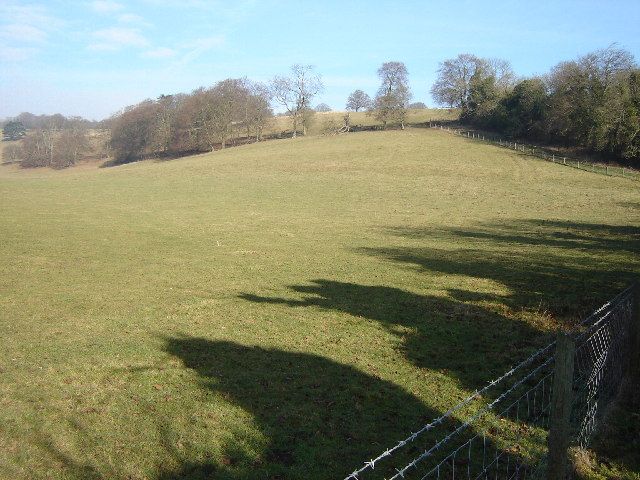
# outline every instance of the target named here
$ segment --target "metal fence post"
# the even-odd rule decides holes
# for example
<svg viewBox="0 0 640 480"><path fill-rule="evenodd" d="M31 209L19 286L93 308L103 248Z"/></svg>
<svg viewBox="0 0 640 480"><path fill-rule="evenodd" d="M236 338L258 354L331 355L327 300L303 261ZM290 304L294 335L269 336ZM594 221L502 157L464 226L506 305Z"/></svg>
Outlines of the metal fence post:
<svg viewBox="0 0 640 480"><path fill-rule="evenodd" d="M550 416L550 429L548 438L549 456L548 454L547 480L565 480L568 463L568 450L570 438L570 419L573 396L573 380L575 345L574 339L569 334L561 333L557 337L555 357L555 365Z"/></svg>

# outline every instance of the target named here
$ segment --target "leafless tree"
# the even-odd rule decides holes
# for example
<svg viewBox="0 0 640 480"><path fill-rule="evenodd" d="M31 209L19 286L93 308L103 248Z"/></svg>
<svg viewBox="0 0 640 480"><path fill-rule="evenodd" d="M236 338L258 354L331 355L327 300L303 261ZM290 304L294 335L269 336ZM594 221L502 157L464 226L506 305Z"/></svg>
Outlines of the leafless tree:
<svg viewBox="0 0 640 480"><path fill-rule="evenodd" d="M622 72L629 72L636 67L635 61L633 56L629 51L617 47L616 44L610 44L607 48L598 50L581 57L577 62L587 75L594 79L598 80L605 90L610 86L615 75Z"/></svg>
<svg viewBox="0 0 640 480"><path fill-rule="evenodd" d="M20 161L22 158L23 152L22 148L20 144L16 142L16 143L5 146L2 152L2 159L4 163L11 163Z"/></svg>
<svg viewBox="0 0 640 480"><path fill-rule="evenodd" d="M302 65L296 64L291 67L292 76L286 77L276 76L271 83L271 90L274 101L284 108L292 120L293 128L293 136L296 137L298 126L301 125L303 135L307 133L308 125L310 120L311 102L314 97L323 90L323 85L320 76L314 72L314 67L310 65Z"/></svg>
<svg viewBox="0 0 640 480"><path fill-rule="evenodd" d="M176 117L179 106L180 97L172 95L161 95L156 102L157 106L156 111L155 125L153 126L153 130L151 142L151 148L155 153L162 154L167 154L171 149L177 127L176 122Z"/></svg>
<svg viewBox="0 0 640 480"><path fill-rule="evenodd" d="M407 106L411 98L411 93L408 83L408 72L405 65L401 62L394 61L384 63L377 71L378 75L382 82L375 99L373 107L375 117L383 123L385 129L388 123L399 123L403 129L406 118Z"/></svg>
<svg viewBox="0 0 640 480"><path fill-rule="evenodd" d="M346 106L347 110L351 110L357 112L360 110L370 109L372 105L371 97L363 91L358 89L350 94L347 100Z"/></svg>
<svg viewBox="0 0 640 480"><path fill-rule="evenodd" d="M438 72L438 77L431 90L432 95L437 103L463 108L466 106L469 96L471 80L476 70L483 61L474 55L470 54L461 54L454 59L448 59L441 63Z"/></svg>
<svg viewBox="0 0 640 480"><path fill-rule="evenodd" d="M440 104L466 109L469 101L471 90L472 79L477 82L489 77L493 77L497 88L501 92L505 92L514 86L515 76L509 62L501 59L489 59L481 58L471 54L461 54L453 59L448 59L440 64L437 80L432 87L431 92L436 102Z"/></svg>
<svg viewBox="0 0 640 480"><path fill-rule="evenodd" d="M261 141L263 131L274 114L270 106L271 94L268 87L262 84L245 79L243 80L245 90L242 99L241 109L242 111L242 121L246 130L247 137L254 136L256 141Z"/></svg>

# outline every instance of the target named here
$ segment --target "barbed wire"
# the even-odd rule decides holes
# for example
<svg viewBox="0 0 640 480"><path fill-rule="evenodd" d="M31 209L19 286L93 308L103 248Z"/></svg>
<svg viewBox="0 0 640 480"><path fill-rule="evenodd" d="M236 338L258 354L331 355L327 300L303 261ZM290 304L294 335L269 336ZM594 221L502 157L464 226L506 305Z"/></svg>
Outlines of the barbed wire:
<svg viewBox="0 0 640 480"><path fill-rule="evenodd" d="M525 360L494 380L489 382L486 386L478 390L450 409L432 422L425 425L418 430L399 442L393 447L386 450L373 459L364 463L364 466L348 475L344 480L355 480L359 478L359 475L367 470L375 468L375 464L387 457L391 456L395 452L410 443L414 441L421 435L429 431L442 424L455 413L459 411L469 404L483 395L489 390L504 381L551 349L556 343L552 343L536 351Z"/></svg>
<svg viewBox="0 0 640 480"><path fill-rule="evenodd" d="M492 478L523 478L529 474L539 474L544 470L551 405L556 342L554 341L536 351L523 361L463 400L439 417L419 429L348 475L344 480L362 480L365 473L372 473L384 460L397 459L403 466L397 469L387 464L383 469L389 480L398 480L410 478L433 479L456 478L479 479L491 474ZM575 393L572 411L573 443L582 446L587 445L593 436L603 411L616 395L625 373L630 342L633 290L629 287L593 312L578 324L579 332L573 335L576 344L573 385ZM418 449L418 439L428 432L435 433L446 426L453 430L438 434L432 447ZM489 391L502 386L502 391L492 400L485 399ZM476 400L484 402L471 410ZM456 428L448 424L454 421L460 423ZM415 453L406 450L410 445Z"/></svg>

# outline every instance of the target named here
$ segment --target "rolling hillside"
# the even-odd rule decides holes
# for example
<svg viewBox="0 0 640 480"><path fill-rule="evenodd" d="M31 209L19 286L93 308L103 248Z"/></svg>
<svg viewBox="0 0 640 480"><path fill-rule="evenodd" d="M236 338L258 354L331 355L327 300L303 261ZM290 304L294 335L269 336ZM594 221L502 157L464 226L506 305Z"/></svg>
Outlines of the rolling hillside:
<svg viewBox="0 0 640 480"><path fill-rule="evenodd" d="M441 412L543 343L558 323L569 323L624 288L639 271L640 196L637 182L575 170L433 130L414 128L408 130L269 141L172 161L148 161L102 169L90 165L59 171L0 166L0 336L0 478L142 478L305 479L341 478L367 458Z"/></svg>

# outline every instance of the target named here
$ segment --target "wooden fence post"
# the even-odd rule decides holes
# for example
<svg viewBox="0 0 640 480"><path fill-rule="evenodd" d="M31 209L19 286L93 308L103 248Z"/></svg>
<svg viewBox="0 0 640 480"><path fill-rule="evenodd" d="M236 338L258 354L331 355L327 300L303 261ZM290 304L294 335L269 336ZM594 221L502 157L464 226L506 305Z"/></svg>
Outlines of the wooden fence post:
<svg viewBox="0 0 640 480"><path fill-rule="evenodd" d="M570 419L573 396L573 380L575 345L574 339L568 334L560 333L557 338L555 356L555 365L550 415L550 429L548 438L549 456L548 454L547 480L565 480L568 464L568 450L570 439Z"/></svg>

